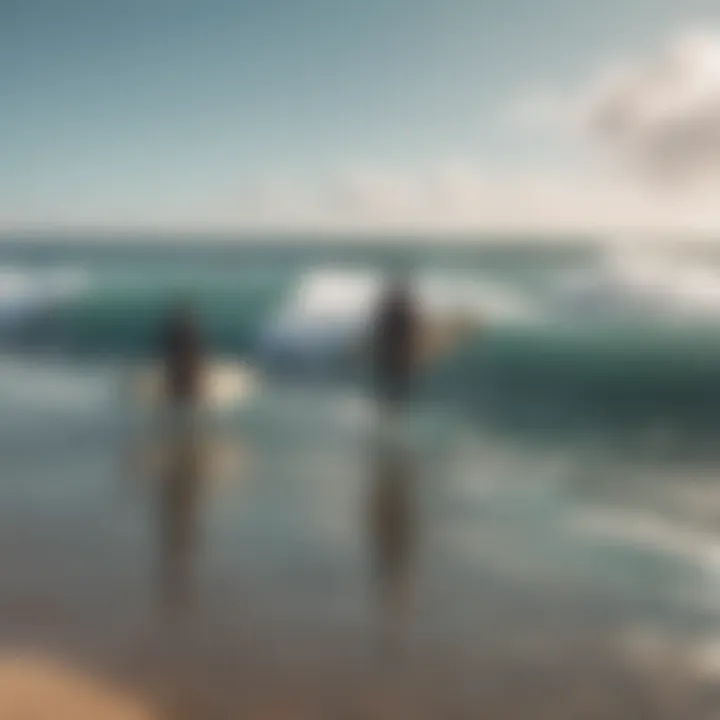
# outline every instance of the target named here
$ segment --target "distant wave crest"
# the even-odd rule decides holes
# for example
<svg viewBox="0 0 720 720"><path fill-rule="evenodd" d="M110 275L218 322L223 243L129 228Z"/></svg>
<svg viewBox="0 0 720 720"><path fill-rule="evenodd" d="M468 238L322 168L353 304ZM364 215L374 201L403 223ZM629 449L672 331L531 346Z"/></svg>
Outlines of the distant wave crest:
<svg viewBox="0 0 720 720"><path fill-rule="evenodd" d="M90 277L84 270L72 268L64 269L31 270L6 266L0 268L0 322L18 321L28 314L52 304L81 294L90 287Z"/></svg>

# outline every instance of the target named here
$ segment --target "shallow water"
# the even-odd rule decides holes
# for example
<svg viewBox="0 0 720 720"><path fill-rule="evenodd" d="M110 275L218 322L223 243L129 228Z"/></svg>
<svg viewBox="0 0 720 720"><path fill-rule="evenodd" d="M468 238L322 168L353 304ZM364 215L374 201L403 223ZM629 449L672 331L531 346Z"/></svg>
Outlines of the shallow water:
<svg viewBox="0 0 720 720"><path fill-rule="evenodd" d="M255 628L261 648L275 647L272 663L294 663L294 654L305 652L319 664L341 650L349 673L357 653L375 641L377 628L397 612L415 657L438 658L437 653L474 654L482 642L484 662L531 637L549 653L566 653L568 642L585 658L611 647L623 657L625 638L644 631L691 647L710 644L720 620L720 553L713 468L688 462L660 463L648 451L621 454L616 447L572 438L530 443L453 417L448 406L418 405L403 427L400 439L381 438L368 402L341 389L271 387L202 434L197 455L187 456L187 437L177 446L148 433L148 425L119 410L113 388L119 376L107 366L90 371L48 364L20 367L6 360L2 369L15 394L4 411L14 419L0 431L5 463L0 489L0 529L4 571L0 577L0 626L6 647L29 646L139 663L162 618L178 616L205 640L204 651L188 650L187 663L204 665L218 652L247 662L248 644L241 634ZM395 530L384 540L373 519L373 493L395 477L401 477ZM173 498L162 490L173 467L183 474L186 490ZM396 558L389 575L377 576L373 570L386 552ZM395 612L386 604L399 593L403 604Z"/></svg>
<svg viewBox="0 0 720 720"><path fill-rule="evenodd" d="M385 430L359 383L268 380L247 403L207 421L197 436L170 437L129 404L122 391L129 367L126 358L16 349L0 359L0 451L3 461L0 496L0 641L8 653L22 647L106 669L154 697L187 693L220 710L290 698L295 709L321 702L327 715L375 697L388 704L385 681L410 704L428 692L438 704L428 717L451 716L437 708L484 709L489 717L528 717L517 695L543 691L533 705L572 713L571 688L587 684L589 696L615 697L614 717L637 717L638 694L657 707L648 717L701 718L715 686L720 605L720 496L710 375L711 361L689 349L642 338L643 353L618 353L634 336L613 326L615 355L589 351L605 343L599 324L579 350L578 330L496 326L431 377L398 428ZM683 685L670 694L668 678Z"/></svg>

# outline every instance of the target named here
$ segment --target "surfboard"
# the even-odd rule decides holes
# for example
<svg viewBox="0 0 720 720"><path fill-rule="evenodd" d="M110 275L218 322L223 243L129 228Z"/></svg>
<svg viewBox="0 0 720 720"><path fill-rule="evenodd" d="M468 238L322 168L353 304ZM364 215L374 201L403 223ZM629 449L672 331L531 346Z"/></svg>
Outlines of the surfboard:
<svg viewBox="0 0 720 720"><path fill-rule="evenodd" d="M421 370L435 365L479 331L480 327L479 323L459 315L453 316L430 318L421 318L419 326L417 341L413 354L415 368ZM371 332L368 330L348 348L350 356L357 361L367 362L372 352Z"/></svg>
<svg viewBox="0 0 720 720"><path fill-rule="evenodd" d="M258 374L253 368L237 363L210 361L205 366L198 407L199 415L192 411L190 418L180 411L179 422L172 421L172 407L170 418L163 413L168 409L163 366L159 363L133 368L130 372L125 387L121 388L129 413L139 419L152 419L149 426L143 421L129 432L121 465L131 477L155 480L190 467L203 484L221 485L237 482L247 461L247 449L237 434L207 421L215 414L221 415L249 407L261 386Z"/></svg>
<svg viewBox="0 0 720 720"><path fill-rule="evenodd" d="M243 364L217 361L207 363L204 372L199 402L201 409L213 411L231 410L245 405L251 401L260 388L258 373L248 366ZM163 367L159 364L154 364L135 369L130 376L130 394L133 404L141 408L150 409L160 408L166 401Z"/></svg>
<svg viewBox="0 0 720 720"><path fill-rule="evenodd" d="M325 269L309 273L289 296L261 335L260 344L261 356L270 367L278 360L281 366L320 368L336 365L350 365L367 360L372 347L373 313L383 293L382 277L377 274L351 270ZM444 298L420 287L416 295L420 321L418 344L415 353L418 368L432 366L482 328L477 309L453 298Z"/></svg>

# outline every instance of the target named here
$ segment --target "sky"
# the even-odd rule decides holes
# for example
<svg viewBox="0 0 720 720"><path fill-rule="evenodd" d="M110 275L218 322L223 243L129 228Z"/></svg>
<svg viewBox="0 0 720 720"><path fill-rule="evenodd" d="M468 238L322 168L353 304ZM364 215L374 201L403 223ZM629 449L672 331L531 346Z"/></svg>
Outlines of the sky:
<svg viewBox="0 0 720 720"><path fill-rule="evenodd" d="M714 202L720 179L720 2L697 0L152 0L0 0L0 229L73 227L241 230L497 230L692 229L720 231L720 211Z"/></svg>

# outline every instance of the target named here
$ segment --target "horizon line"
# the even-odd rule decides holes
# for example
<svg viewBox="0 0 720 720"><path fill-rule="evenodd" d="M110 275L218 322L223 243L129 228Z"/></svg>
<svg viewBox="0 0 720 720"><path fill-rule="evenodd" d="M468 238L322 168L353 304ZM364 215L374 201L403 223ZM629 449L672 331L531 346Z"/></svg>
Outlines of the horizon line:
<svg viewBox="0 0 720 720"><path fill-rule="evenodd" d="M593 228L454 228L348 227L296 228L280 227L244 228L189 226L178 227L145 225L62 225L52 226L43 224L0 227L0 242L87 241L100 242L116 240L131 242L147 240L160 240L177 243L222 241L243 244L295 242L327 242L362 241L368 244L408 242L419 243L440 243L455 242L481 245L508 242L596 243L603 241L671 242L675 241L720 242L720 229L637 227L612 226Z"/></svg>

